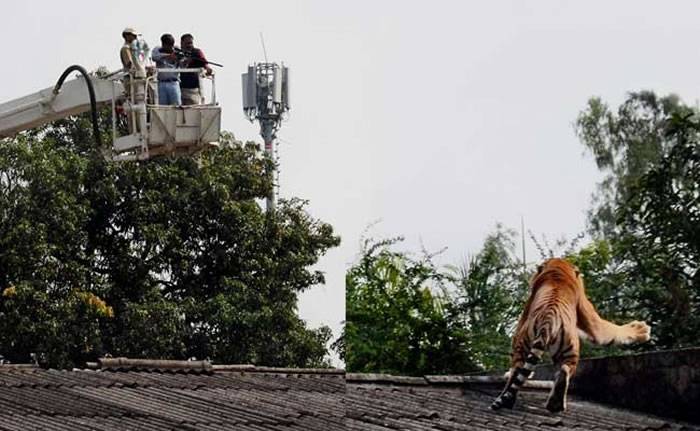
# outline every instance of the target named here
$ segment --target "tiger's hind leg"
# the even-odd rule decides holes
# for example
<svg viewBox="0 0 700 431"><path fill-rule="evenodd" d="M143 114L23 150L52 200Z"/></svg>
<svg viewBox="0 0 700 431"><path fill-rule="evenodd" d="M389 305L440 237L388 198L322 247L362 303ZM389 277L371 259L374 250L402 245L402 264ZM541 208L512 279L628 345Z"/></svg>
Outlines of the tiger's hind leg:
<svg viewBox="0 0 700 431"><path fill-rule="evenodd" d="M517 395L517 390L513 386L515 379L515 377L518 373L518 366L510 369L509 373L509 377L505 387L499 395L493 402L491 405L491 410L498 410L505 407L505 408L512 409L515 403Z"/></svg>
<svg viewBox="0 0 700 431"><path fill-rule="evenodd" d="M550 412L555 413L566 410L567 405L566 400L570 378L572 374L567 365L562 365L555 375L554 385L546 402L546 407Z"/></svg>
<svg viewBox="0 0 700 431"><path fill-rule="evenodd" d="M495 399L491 405L491 409L498 410L505 407L511 409L513 408L517 397L517 393L522 386L533 371L535 366L540 362L543 352L539 345L537 347L533 347L523 362L524 352L520 351L514 356L513 366L510 371L510 375L505 387L499 396Z"/></svg>
<svg viewBox="0 0 700 431"><path fill-rule="evenodd" d="M559 365L559 369L555 375L554 384L545 406L550 412L555 413L566 410L567 406L567 395L570 379L574 375L579 359L579 342L578 338L574 338L570 343L568 347L553 356L554 363Z"/></svg>

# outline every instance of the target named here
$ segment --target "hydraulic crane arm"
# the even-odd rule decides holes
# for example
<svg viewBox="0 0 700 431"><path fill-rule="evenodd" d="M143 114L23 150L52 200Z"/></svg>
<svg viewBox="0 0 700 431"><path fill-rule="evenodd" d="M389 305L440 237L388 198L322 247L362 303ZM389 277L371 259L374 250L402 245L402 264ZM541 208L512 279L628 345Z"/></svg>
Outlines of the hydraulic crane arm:
<svg viewBox="0 0 700 431"><path fill-rule="evenodd" d="M124 70L101 77L92 76L79 65L72 65L66 69L54 86L0 105L0 138L13 136L19 132L40 126L47 123L91 110L93 114L93 132L96 148L103 150L97 117L98 106L111 102L112 132L111 151L104 156L114 161L133 160L143 160L162 155L193 154L205 148L219 146L221 109L216 102L214 76L208 76L211 81L212 97L209 103L179 106L152 104L158 97L158 74L160 70L155 68L152 75L128 79ZM169 73L198 73L202 80L201 69L178 68L165 70ZM127 121L128 134L119 133L117 126L118 115ZM78 78L66 81L67 76L74 71L82 73ZM124 92L124 85L130 85L130 92ZM118 111L115 102L122 98Z"/></svg>
<svg viewBox="0 0 700 431"><path fill-rule="evenodd" d="M90 99L84 78L80 76L75 79L65 81L57 95L54 91L54 87L47 88L37 92L5 103L0 104L0 138L11 136L21 131L29 129L60 119L85 112L91 109ZM123 93L123 87L120 81L91 77L94 89L96 102L100 104L109 103Z"/></svg>

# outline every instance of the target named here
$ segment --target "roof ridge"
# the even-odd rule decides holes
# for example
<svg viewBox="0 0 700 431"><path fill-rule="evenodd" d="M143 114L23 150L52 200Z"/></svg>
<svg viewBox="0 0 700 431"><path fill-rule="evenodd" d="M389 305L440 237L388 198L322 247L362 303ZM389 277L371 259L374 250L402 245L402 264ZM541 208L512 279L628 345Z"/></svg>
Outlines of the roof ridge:
<svg viewBox="0 0 700 431"><path fill-rule="evenodd" d="M193 372L250 372L269 373L292 374L321 374L344 375L346 370L335 368L304 368L259 366L254 364L218 364L214 365L208 360L197 361L193 360L136 359L120 357L118 358L101 358L96 362L87 362L87 369L100 370L122 371L155 370L178 372L178 371Z"/></svg>
<svg viewBox="0 0 700 431"><path fill-rule="evenodd" d="M259 366L252 364L221 364L219 365L213 365L212 368L215 371L239 371L250 372L269 373L292 374L321 374L344 375L346 374L345 370L336 368L303 368Z"/></svg>
<svg viewBox="0 0 700 431"><path fill-rule="evenodd" d="M199 361L195 360L175 360L153 359L138 359L122 357L116 358L100 358L97 363L87 363L87 367L92 369L96 368L104 370L128 370L151 369L155 369L171 371L189 371L212 372L212 366L210 362L206 360Z"/></svg>
<svg viewBox="0 0 700 431"><path fill-rule="evenodd" d="M20 363L16 364L12 363L0 363L0 370L5 370L26 369L37 369L41 368L39 366L35 364L25 363Z"/></svg>
<svg viewBox="0 0 700 431"><path fill-rule="evenodd" d="M384 383L406 385L415 385L419 386L436 385L500 385L504 384L506 380L503 376L483 376L461 375L435 375L413 376L406 376L376 373L346 373L346 382L371 383ZM523 387L535 389L552 389L553 382L549 381L528 379L525 383Z"/></svg>

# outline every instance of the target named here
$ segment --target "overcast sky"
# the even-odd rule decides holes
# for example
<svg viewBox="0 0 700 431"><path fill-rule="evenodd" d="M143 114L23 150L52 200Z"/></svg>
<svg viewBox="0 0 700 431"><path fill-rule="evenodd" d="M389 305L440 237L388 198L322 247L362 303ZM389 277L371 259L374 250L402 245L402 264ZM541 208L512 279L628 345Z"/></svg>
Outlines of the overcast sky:
<svg viewBox="0 0 700 431"><path fill-rule="evenodd" d="M689 1L364 1L290 1L238 2L157 1L129 2L75 1L3 2L3 58L0 98L2 102L51 86L66 67L77 62L90 70L102 65L117 70L122 28L135 26L153 47L162 33L191 33L209 59L226 65L217 74L217 94L223 110L222 127L244 140L260 141L257 126L246 121L241 110L240 75L251 62L264 60L259 35L263 31L269 60L284 61L291 69L292 114L280 131L281 195L308 199L311 214L333 225L343 242L323 258L318 267L327 273L327 284L310 290L301 296L300 313L313 326L329 324L337 335L344 316L344 272L357 256L362 233L371 222L382 220L370 231L375 237L406 235L405 249L419 250L421 242L429 251L449 247L440 257L440 263L459 263L465 255L474 254L497 222L519 229L521 215L537 235L573 237L585 228L585 212L599 174L574 135L573 122L589 97L596 95L616 106L630 90L651 89L663 94L675 92L687 103L696 104L700 77L700 2Z"/></svg>

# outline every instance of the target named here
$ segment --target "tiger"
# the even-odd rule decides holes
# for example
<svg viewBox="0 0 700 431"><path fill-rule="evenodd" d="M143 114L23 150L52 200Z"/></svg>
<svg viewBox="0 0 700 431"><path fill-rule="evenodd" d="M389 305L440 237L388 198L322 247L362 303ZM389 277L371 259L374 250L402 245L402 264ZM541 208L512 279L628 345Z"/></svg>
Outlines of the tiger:
<svg viewBox="0 0 700 431"><path fill-rule="evenodd" d="M650 340L651 328L643 321L634 321L620 326L600 317L592 303L586 296L582 277L577 267L562 258L550 258L538 267L530 282L531 289L514 334L512 345L511 366L505 388L491 404L491 409L513 408L518 391L533 372L536 365L540 362L545 351L549 352L555 367L554 383L545 406L553 414L567 409L566 397L570 379L575 373L579 359L580 338L584 338L595 344L601 345L641 343Z"/></svg>

